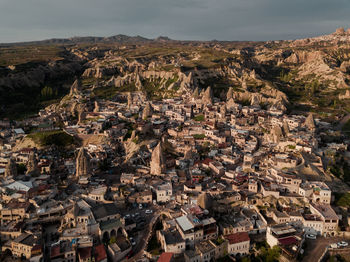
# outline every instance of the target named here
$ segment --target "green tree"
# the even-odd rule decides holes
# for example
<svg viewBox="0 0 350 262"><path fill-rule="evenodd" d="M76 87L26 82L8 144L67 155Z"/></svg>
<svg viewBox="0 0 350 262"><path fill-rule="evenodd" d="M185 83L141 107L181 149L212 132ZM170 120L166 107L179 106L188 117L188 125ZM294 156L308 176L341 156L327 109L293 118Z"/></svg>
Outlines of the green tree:
<svg viewBox="0 0 350 262"><path fill-rule="evenodd" d="M58 91L56 89L55 92L53 90L51 87L45 86L41 91L41 97L43 100L50 99L54 97L54 93L56 97L58 95Z"/></svg>

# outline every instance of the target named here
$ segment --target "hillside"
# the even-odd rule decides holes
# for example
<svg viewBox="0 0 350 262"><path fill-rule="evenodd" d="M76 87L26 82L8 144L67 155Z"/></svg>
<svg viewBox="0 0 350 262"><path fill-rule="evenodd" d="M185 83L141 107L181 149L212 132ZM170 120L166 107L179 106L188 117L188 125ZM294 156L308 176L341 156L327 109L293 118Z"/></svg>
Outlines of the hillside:
<svg viewBox="0 0 350 262"><path fill-rule="evenodd" d="M12 44L0 46L0 92L1 102L0 117L18 118L33 113L48 105L59 102L61 98L69 92L69 87L76 78L80 79L83 96L88 95L92 100L96 99L111 98L120 92L141 91L150 98L155 99L191 94L197 87L200 92L211 85L215 97L223 99L231 86L236 98L241 101L254 101L266 107L275 107L281 110L315 112L320 118L333 122L337 122L350 111L349 99L350 67L350 33L338 29L334 34L314 38L291 41L251 42L219 42L177 41L162 37L152 40L140 37L131 37L120 35L109 37L79 37L67 39L54 39L36 42Z"/></svg>

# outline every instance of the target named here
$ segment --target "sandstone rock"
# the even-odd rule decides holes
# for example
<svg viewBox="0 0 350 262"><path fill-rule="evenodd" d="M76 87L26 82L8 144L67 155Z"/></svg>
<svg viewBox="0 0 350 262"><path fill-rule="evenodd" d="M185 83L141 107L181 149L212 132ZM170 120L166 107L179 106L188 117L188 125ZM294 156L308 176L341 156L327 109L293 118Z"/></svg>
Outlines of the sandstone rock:
<svg viewBox="0 0 350 262"><path fill-rule="evenodd" d="M234 100L232 97L231 100L230 98L226 104L227 109L231 110L233 108L237 105Z"/></svg>
<svg viewBox="0 0 350 262"><path fill-rule="evenodd" d="M131 92L128 92L127 101L127 105L129 109L133 103L133 100Z"/></svg>
<svg viewBox="0 0 350 262"><path fill-rule="evenodd" d="M350 73L350 61L343 61L340 67L340 70L344 73Z"/></svg>
<svg viewBox="0 0 350 262"><path fill-rule="evenodd" d="M37 165L37 160L36 158L35 153L33 150L29 155L29 160L28 158L27 167L26 165L27 169L26 174L30 175L33 174L38 174L39 172Z"/></svg>
<svg viewBox="0 0 350 262"><path fill-rule="evenodd" d="M97 113L98 111L99 113L100 107L97 101L96 100L94 104L94 108L93 112Z"/></svg>
<svg viewBox="0 0 350 262"><path fill-rule="evenodd" d="M232 97L233 99L233 88L231 87L230 86L226 96L226 101L229 101Z"/></svg>
<svg viewBox="0 0 350 262"><path fill-rule="evenodd" d="M271 140L275 143L279 143L282 137L283 137L283 133L281 127L277 125L278 126L276 126L272 129L270 134L271 136Z"/></svg>
<svg viewBox="0 0 350 262"><path fill-rule="evenodd" d="M348 89L347 89L344 95L339 94L339 98L340 100L345 99L350 99L350 90Z"/></svg>
<svg viewBox="0 0 350 262"><path fill-rule="evenodd" d="M192 95L192 96L194 99L198 99L199 97L199 92L198 87L196 87Z"/></svg>
<svg viewBox="0 0 350 262"><path fill-rule="evenodd" d="M16 177L17 175L17 169L16 162L11 158L7 164L5 168L5 177Z"/></svg>
<svg viewBox="0 0 350 262"><path fill-rule="evenodd" d="M80 87L81 85L80 80L76 79L72 85L71 86L69 95L72 96L80 96Z"/></svg>
<svg viewBox="0 0 350 262"><path fill-rule="evenodd" d="M306 127L310 130L315 130L316 127L313 115L311 112L306 119L304 124L305 124Z"/></svg>
<svg viewBox="0 0 350 262"><path fill-rule="evenodd" d="M135 85L136 87L139 91L142 90L142 84L140 79L140 75L138 74L136 74L136 78Z"/></svg>
<svg viewBox="0 0 350 262"><path fill-rule="evenodd" d="M213 100L212 94L212 90L210 86L208 86L208 87L204 93L202 99L202 103L205 104L211 104L213 103L212 98Z"/></svg>
<svg viewBox="0 0 350 262"><path fill-rule="evenodd" d="M81 147L78 153L76 160L76 177L87 176L90 174L90 161L89 156L84 148L85 147Z"/></svg>
<svg viewBox="0 0 350 262"><path fill-rule="evenodd" d="M335 34L338 35L344 35L345 33L345 29L342 27L338 28L337 27Z"/></svg>
<svg viewBox="0 0 350 262"><path fill-rule="evenodd" d="M153 113L153 109L150 103L148 102L143 110L142 116L142 120L143 118L144 120L150 117L152 117Z"/></svg>
<svg viewBox="0 0 350 262"><path fill-rule="evenodd" d="M197 200L199 206L203 209L211 209L212 205L212 201L213 203L211 196L207 193L203 192L205 193L200 194Z"/></svg>
<svg viewBox="0 0 350 262"><path fill-rule="evenodd" d="M253 106L259 106L261 102L260 97L260 95L255 93L254 94L253 93L251 97L250 104Z"/></svg>
<svg viewBox="0 0 350 262"><path fill-rule="evenodd" d="M289 134L290 130L289 126L287 121L284 121L283 124L283 129L284 135L285 135Z"/></svg>
<svg viewBox="0 0 350 262"><path fill-rule="evenodd" d="M85 120L86 114L86 105L84 104L77 104L76 109L77 114L78 118L78 124L83 122Z"/></svg>
<svg viewBox="0 0 350 262"><path fill-rule="evenodd" d="M185 160L189 160L193 159L193 153L191 148L187 150L184 154L184 158Z"/></svg>
<svg viewBox="0 0 350 262"><path fill-rule="evenodd" d="M227 111L226 105L224 103L220 108L220 112L223 116L224 117L226 115Z"/></svg>
<svg viewBox="0 0 350 262"><path fill-rule="evenodd" d="M150 164L150 173L153 175L160 175L165 172L165 160L163 154L162 146L162 142L159 142L157 146L155 148L152 153L152 156Z"/></svg>

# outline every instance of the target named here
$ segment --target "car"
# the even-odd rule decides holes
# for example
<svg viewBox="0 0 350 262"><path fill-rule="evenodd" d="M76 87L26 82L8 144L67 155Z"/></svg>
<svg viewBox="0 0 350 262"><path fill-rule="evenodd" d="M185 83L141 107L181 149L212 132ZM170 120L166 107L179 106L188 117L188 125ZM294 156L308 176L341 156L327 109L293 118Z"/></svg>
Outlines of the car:
<svg viewBox="0 0 350 262"><path fill-rule="evenodd" d="M344 241L339 242L337 243L338 247L347 247L348 245L348 243Z"/></svg>
<svg viewBox="0 0 350 262"><path fill-rule="evenodd" d="M131 250L126 257L126 259L128 259L132 257L133 255L133 251Z"/></svg>
<svg viewBox="0 0 350 262"><path fill-rule="evenodd" d="M316 240L316 235L310 234L306 234L306 238L314 240Z"/></svg>
<svg viewBox="0 0 350 262"><path fill-rule="evenodd" d="M141 208L142 210L143 206L140 202L139 207L140 210Z"/></svg>
<svg viewBox="0 0 350 262"><path fill-rule="evenodd" d="M124 219L126 219L130 218L130 214L126 214L124 217Z"/></svg>
<svg viewBox="0 0 350 262"><path fill-rule="evenodd" d="M135 246L136 245L136 241L131 237L129 239L132 246Z"/></svg>
<svg viewBox="0 0 350 262"><path fill-rule="evenodd" d="M148 209L144 212L147 214L152 214L153 212L153 210Z"/></svg>
<svg viewBox="0 0 350 262"><path fill-rule="evenodd" d="M138 212L134 214L135 217L139 217L140 216L140 212L139 214Z"/></svg>
<svg viewBox="0 0 350 262"><path fill-rule="evenodd" d="M334 249L338 248L338 247L337 243L332 243L331 245L330 243L330 248L334 248Z"/></svg>

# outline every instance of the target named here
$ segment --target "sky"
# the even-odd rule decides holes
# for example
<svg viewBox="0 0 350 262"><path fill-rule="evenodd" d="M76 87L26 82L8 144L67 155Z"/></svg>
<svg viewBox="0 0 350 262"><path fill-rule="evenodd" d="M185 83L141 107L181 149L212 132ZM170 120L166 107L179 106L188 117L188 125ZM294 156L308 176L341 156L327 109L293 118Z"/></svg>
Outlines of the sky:
<svg viewBox="0 0 350 262"><path fill-rule="evenodd" d="M292 39L310 37L331 33L338 27L350 27L350 0L0 0L0 43L39 40L53 38L66 38L76 36L110 36L120 34L124 34L132 36L139 35L149 38L155 38L159 36L167 36L173 39L184 40L266 40Z"/></svg>

